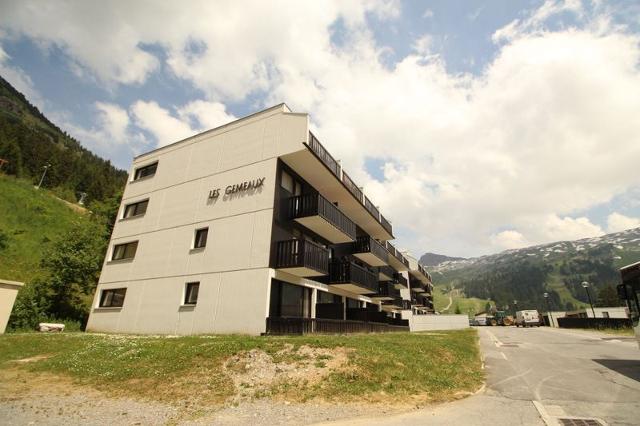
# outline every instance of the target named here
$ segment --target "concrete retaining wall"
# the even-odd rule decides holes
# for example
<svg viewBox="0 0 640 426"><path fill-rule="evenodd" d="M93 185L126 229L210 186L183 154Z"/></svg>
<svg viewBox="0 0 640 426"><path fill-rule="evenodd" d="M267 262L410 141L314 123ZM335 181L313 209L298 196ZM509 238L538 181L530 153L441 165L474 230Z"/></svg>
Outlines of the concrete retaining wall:
<svg viewBox="0 0 640 426"><path fill-rule="evenodd" d="M4 280L0 279L0 334L4 333L19 289L23 286L23 283L19 282Z"/></svg>
<svg viewBox="0 0 640 426"><path fill-rule="evenodd" d="M467 315L413 315L410 319L410 329L412 332L416 331L439 330L463 329L469 327L469 320Z"/></svg>

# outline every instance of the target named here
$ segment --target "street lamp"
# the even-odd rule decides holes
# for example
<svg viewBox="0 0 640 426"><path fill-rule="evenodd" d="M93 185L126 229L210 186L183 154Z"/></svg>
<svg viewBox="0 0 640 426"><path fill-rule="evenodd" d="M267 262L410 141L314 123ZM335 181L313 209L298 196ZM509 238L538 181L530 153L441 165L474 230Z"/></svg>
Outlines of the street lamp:
<svg viewBox="0 0 640 426"><path fill-rule="evenodd" d="M48 168L51 166L50 163L48 163L43 167L44 169L44 171L40 180L36 188L37 189L39 190L47 172Z"/></svg>
<svg viewBox="0 0 640 426"><path fill-rule="evenodd" d="M549 307L549 303L548 299L549 295L546 291L543 295L546 301L547 309L549 320L549 326L552 327L553 327L553 321L551 312Z"/></svg>
<svg viewBox="0 0 640 426"><path fill-rule="evenodd" d="M514 299L513 301L514 309L514 315L516 315L517 309L517 300Z"/></svg>
<svg viewBox="0 0 640 426"><path fill-rule="evenodd" d="M585 281L581 283L583 284L582 285L585 289L587 293L588 298L591 308L594 319L596 317L592 301L589 290L589 283Z"/></svg>

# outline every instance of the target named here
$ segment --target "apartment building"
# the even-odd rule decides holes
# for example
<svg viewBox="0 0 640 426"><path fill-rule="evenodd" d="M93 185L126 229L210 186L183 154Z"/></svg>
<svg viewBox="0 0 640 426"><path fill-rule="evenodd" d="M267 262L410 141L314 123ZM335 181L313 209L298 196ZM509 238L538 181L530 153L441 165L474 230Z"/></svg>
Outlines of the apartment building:
<svg viewBox="0 0 640 426"><path fill-rule="evenodd" d="M415 259L393 247L393 226L310 131L308 114L293 113L282 104L136 157L133 163L100 278L87 327L89 331L168 334L245 333L249 334L319 332L386 331L406 329L408 316L433 312L431 277Z"/></svg>

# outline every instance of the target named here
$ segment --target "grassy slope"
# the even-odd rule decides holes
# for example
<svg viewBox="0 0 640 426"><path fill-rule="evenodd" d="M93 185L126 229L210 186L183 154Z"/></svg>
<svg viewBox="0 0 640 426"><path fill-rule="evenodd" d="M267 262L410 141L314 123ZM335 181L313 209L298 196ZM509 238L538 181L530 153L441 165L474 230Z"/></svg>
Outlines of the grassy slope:
<svg viewBox="0 0 640 426"><path fill-rule="evenodd" d="M0 253L0 278L11 280L28 282L39 274L39 266L42 255L52 240L69 230L73 222L79 220L84 220L83 216L75 212L62 202L51 195L45 190L36 191L31 183L0 174L0 228L8 237L8 247Z"/></svg>
<svg viewBox="0 0 640 426"><path fill-rule="evenodd" d="M445 307L449 304L449 295L448 288L437 286L434 289L434 304L436 311L448 314L454 314L456 306L459 306L461 313L472 315L484 311L487 302L490 302L493 306L495 303L487 299L471 298L465 297L464 294L459 292L459 290L454 290L452 297L452 302L453 302L447 311L443 311Z"/></svg>
<svg viewBox="0 0 640 426"><path fill-rule="evenodd" d="M81 384L90 385L113 394L139 397L173 403L182 396L197 399L199 403L222 403L234 394L233 381L222 368L224 361L233 355L254 349L260 349L273 356L288 345L298 348L302 345L325 348L342 347L350 349L348 365L332 373L318 384L285 383L275 387L264 396L281 397L301 401L316 398L354 402L373 401L400 403L410 396L416 403L454 398L462 391L475 391L483 381L476 331L465 330L424 334L402 333L359 335L268 337L228 336L197 336L176 338L97 335L77 333L50 335L27 333L0 336L0 369L18 368L69 376ZM19 364L11 361L45 354L48 358L34 362ZM295 353L284 362L296 362Z"/></svg>

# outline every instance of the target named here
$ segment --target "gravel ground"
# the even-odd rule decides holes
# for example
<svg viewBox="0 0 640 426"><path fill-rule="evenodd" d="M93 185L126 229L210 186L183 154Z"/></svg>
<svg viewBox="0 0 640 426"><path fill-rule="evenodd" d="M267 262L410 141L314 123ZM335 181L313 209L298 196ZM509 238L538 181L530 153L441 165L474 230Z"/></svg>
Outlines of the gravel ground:
<svg viewBox="0 0 640 426"><path fill-rule="evenodd" d="M112 397L92 388L74 385L69 380L54 376L29 373L17 370L5 371L0 374L0 425L113 425L157 425L161 424L198 425L206 424L217 425L304 425L363 416L381 416L406 411L408 407L385 407L380 405L311 403L290 403L286 401L259 400L245 401L224 407L190 407L185 410L167 404Z"/></svg>

